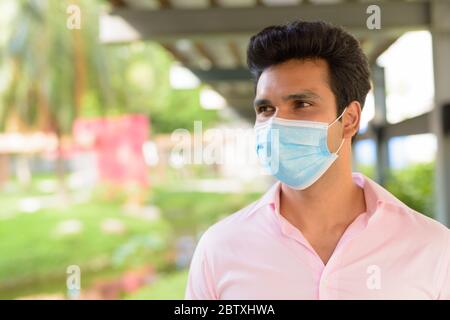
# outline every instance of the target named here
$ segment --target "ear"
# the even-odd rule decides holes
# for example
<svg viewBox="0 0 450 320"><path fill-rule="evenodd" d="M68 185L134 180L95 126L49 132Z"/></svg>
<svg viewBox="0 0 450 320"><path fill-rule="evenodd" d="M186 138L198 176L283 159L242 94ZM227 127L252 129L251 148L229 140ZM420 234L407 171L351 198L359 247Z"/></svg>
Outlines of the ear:
<svg viewBox="0 0 450 320"><path fill-rule="evenodd" d="M347 107L347 108L342 118L343 118L344 132L344 138L346 138L350 139L358 132L360 123L361 115L361 107L359 102L357 101L352 101Z"/></svg>

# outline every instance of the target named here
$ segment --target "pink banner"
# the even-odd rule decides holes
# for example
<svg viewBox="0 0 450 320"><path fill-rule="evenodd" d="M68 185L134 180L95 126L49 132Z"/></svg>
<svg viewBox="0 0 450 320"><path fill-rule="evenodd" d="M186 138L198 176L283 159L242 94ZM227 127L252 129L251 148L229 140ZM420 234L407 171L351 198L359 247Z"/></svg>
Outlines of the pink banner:
<svg viewBox="0 0 450 320"><path fill-rule="evenodd" d="M86 150L95 151L97 155L98 170L103 181L121 184L135 183L141 186L148 186L148 169L145 163L142 150L142 146L148 138L149 130L147 116L141 115L127 115L108 118L84 119L78 119L75 123L73 129L73 135L76 145L79 150Z"/></svg>

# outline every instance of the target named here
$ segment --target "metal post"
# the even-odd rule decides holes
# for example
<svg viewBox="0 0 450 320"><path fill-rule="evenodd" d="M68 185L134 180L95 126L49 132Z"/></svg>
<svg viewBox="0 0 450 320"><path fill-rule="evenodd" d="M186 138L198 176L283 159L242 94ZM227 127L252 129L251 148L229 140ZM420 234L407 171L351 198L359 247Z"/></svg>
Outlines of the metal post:
<svg viewBox="0 0 450 320"><path fill-rule="evenodd" d="M375 136L376 150L376 179L379 184L384 185L386 184L389 173L389 159L388 140L386 137L384 130L387 123L386 110L386 99L385 76L384 68L376 64L372 65L372 75L374 90L375 112L374 118L371 122L371 126Z"/></svg>
<svg viewBox="0 0 450 320"><path fill-rule="evenodd" d="M432 22L431 29L433 41L433 56L435 91L435 105L430 118L432 132L435 134L437 142L437 148L435 172L436 218L436 219L450 227L450 136L445 130L444 106L450 102L450 1L433 0L431 10Z"/></svg>

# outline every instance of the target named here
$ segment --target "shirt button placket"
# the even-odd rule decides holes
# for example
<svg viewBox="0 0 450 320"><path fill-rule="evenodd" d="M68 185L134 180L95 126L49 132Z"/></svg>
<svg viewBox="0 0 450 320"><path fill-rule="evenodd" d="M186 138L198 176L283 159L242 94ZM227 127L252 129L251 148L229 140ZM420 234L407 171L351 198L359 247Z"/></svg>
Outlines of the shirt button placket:
<svg viewBox="0 0 450 320"><path fill-rule="evenodd" d="M330 273L329 265L327 264L320 277L319 286L319 294L318 299L321 300L325 300L336 299L335 295L333 294L333 290L330 286L330 284L332 280Z"/></svg>
<svg viewBox="0 0 450 320"><path fill-rule="evenodd" d="M319 284L319 295L318 299L320 300L329 299L328 297L327 284L327 277L325 273L322 273Z"/></svg>

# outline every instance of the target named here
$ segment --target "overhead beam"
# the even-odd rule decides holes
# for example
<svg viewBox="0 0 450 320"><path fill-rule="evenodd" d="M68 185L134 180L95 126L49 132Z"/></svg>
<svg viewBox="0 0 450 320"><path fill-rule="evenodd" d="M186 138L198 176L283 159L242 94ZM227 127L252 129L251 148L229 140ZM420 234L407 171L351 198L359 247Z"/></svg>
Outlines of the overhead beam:
<svg viewBox="0 0 450 320"><path fill-rule="evenodd" d="M408 119L398 123L392 124L387 125L385 129L385 133L388 138L403 136L422 134L429 133L431 132L429 122L430 117L430 113L424 113L424 114Z"/></svg>
<svg viewBox="0 0 450 320"><path fill-rule="evenodd" d="M366 26L368 3L353 2L334 4L309 4L282 6L229 7L219 7L196 9L189 9L169 8L162 10L146 10L130 8L115 8L109 15L123 17L139 34L141 39L152 39L190 37L211 35L215 36L220 35L252 34L272 24L280 24L297 19L310 20L322 20L346 27L351 32L364 32L375 34L379 32L389 32L393 29L410 30L427 28L430 23L430 6L428 2L375 2L381 9L382 14L381 18L382 30L368 30Z"/></svg>
<svg viewBox="0 0 450 320"><path fill-rule="evenodd" d="M170 0L158 0L159 6L162 9L167 9L172 7L171 2L170 4Z"/></svg>
<svg viewBox="0 0 450 320"><path fill-rule="evenodd" d="M196 41L195 43L194 41L194 46L197 50L199 54L205 58L209 63L211 65L215 65L217 64L217 60L216 62L215 59L211 54L206 48L203 43Z"/></svg>
<svg viewBox="0 0 450 320"><path fill-rule="evenodd" d="M246 80L251 81L251 73L247 68L243 67L238 67L240 68L228 69L216 68L212 68L208 70L196 69L190 69L199 79L205 82L231 81L239 81Z"/></svg>
<svg viewBox="0 0 450 320"><path fill-rule="evenodd" d="M125 1L123 0L109 0L111 4L115 7L126 7L127 5Z"/></svg>
<svg viewBox="0 0 450 320"><path fill-rule="evenodd" d="M431 112L427 112L427 113L392 124L389 123L382 126L384 137L387 140L396 137L414 135L420 134L431 133L430 124ZM375 139L375 132L381 127L372 121L369 123L369 127L366 132L360 134L355 137L355 140Z"/></svg>
<svg viewBox="0 0 450 320"><path fill-rule="evenodd" d="M236 42L232 41L229 41L228 44L229 51L230 51L234 59L235 65L239 67L240 66L244 65L244 63L241 57L238 46L237 46Z"/></svg>

